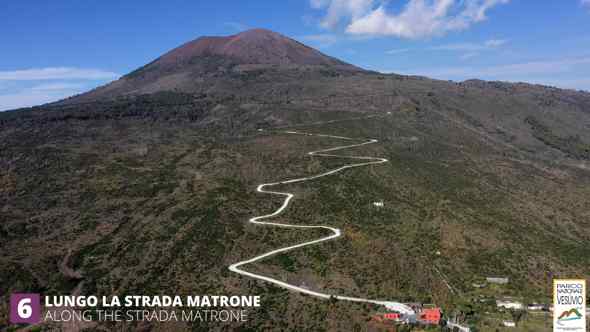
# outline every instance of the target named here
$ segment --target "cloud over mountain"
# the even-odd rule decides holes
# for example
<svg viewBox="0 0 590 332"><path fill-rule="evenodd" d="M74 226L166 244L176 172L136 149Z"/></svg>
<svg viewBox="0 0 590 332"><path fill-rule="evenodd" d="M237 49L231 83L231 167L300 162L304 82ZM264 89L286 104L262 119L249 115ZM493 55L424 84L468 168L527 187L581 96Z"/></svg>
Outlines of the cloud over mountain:
<svg viewBox="0 0 590 332"><path fill-rule="evenodd" d="M5 71L0 71L0 80L24 81L39 80L68 79L97 80L106 79L116 79L119 75L113 72L96 69L91 69L68 67L49 67L47 68L37 68L21 70Z"/></svg>
<svg viewBox="0 0 590 332"><path fill-rule="evenodd" d="M507 3L511 0L409 0L400 12L396 14L389 11L383 3L376 5L374 0L311 0L311 7L318 9L326 8L326 15L320 23L324 28L333 28L344 21L346 26L345 31L350 34L357 35L388 36L410 39L418 39L444 35L450 32L464 30L475 24L487 20L487 12L498 5Z"/></svg>
<svg viewBox="0 0 590 332"><path fill-rule="evenodd" d="M120 75L116 73L99 69L70 67L45 67L6 71L0 71L0 82L3 82L4 87L0 87L0 111L22 107L27 107L41 104L65 98L79 93L85 90L114 79L118 78Z"/></svg>

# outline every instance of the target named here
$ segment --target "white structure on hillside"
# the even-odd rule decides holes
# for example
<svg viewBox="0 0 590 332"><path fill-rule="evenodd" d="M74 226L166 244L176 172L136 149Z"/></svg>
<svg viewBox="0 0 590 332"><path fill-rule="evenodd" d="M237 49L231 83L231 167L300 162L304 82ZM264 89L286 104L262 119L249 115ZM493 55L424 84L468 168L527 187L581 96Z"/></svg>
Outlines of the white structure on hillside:
<svg viewBox="0 0 590 332"><path fill-rule="evenodd" d="M509 278L499 277L487 277L486 280L487 282L495 284L506 284L509 282Z"/></svg>
<svg viewBox="0 0 590 332"><path fill-rule="evenodd" d="M542 311L548 308L546 305L533 303L528 305L527 308L530 311Z"/></svg>
<svg viewBox="0 0 590 332"><path fill-rule="evenodd" d="M497 307L500 308L511 309L518 310L522 310L524 307L523 303L516 301L512 299L501 299L497 300L496 301Z"/></svg>
<svg viewBox="0 0 590 332"><path fill-rule="evenodd" d="M503 321L503 326L508 327L516 327L516 323L513 321Z"/></svg>
<svg viewBox="0 0 590 332"><path fill-rule="evenodd" d="M447 327L449 327L453 329L456 328L458 331L463 332L469 332L471 331L469 327L461 325L457 323L451 322L447 322Z"/></svg>
<svg viewBox="0 0 590 332"><path fill-rule="evenodd" d="M382 199L381 201L379 201L373 202L373 205L378 208L380 208L384 207L384 203Z"/></svg>

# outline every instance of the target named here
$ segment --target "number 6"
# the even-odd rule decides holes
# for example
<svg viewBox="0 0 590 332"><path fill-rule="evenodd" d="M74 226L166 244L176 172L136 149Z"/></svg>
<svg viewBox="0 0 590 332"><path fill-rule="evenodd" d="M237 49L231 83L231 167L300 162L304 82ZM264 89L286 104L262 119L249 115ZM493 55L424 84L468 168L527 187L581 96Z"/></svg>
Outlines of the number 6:
<svg viewBox="0 0 590 332"><path fill-rule="evenodd" d="M31 299L29 298L24 298L19 301L17 307L18 316L21 318L26 319L30 318L32 315Z"/></svg>

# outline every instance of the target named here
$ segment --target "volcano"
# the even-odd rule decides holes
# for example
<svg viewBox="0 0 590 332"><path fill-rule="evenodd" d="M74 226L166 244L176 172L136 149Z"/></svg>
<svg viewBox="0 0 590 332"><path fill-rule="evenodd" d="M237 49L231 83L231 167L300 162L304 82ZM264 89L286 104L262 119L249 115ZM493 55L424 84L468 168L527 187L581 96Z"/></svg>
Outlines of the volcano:
<svg viewBox="0 0 590 332"><path fill-rule="evenodd" d="M562 271L590 279L590 93L536 85L474 80L455 82L363 70L328 56L277 33L259 29L225 37L203 37L179 47L102 88L56 103L0 113L0 303L6 294L21 292L76 294L260 294L265 303L243 322L184 321L161 325L156 320L124 323L120 330L234 330L337 331L381 329L376 320L367 321L367 312L380 309L374 304L344 302L340 295L408 302L428 301L449 310L472 299L472 282L494 274L509 278L508 295L546 294L546 284L538 279ZM251 223L255 216L275 216L282 205L280 218L266 221L302 229L274 228ZM330 234L320 226L341 230L342 237L321 243L317 239ZM269 194L262 183L280 184L275 189L296 197L292 199ZM306 289L331 296L325 301L297 292ZM96 322L96 330L111 330L112 322ZM274 285L248 276L252 274L282 282ZM8 306L0 306L0 317L9 317ZM11 329L0 319L0 328ZM288 245L293 251L276 250ZM244 274L233 273L242 265Z"/></svg>
<svg viewBox="0 0 590 332"><path fill-rule="evenodd" d="M275 32L264 29L253 29L235 35L224 37L202 37L187 43L167 53L151 65L158 66L176 66L180 64L189 64L200 57L216 56L225 58L237 64L258 64L283 66L296 65L326 66L337 67L342 69L357 70L358 68L326 55L314 49L292 39Z"/></svg>
<svg viewBox="0 0 590 332"><path fill-rule="evenodd" d="M326 71L343 75L365 71L360 68L324 54L291 38L266 29L252 29L232 36L204 36L184 44L170 51L148 64L107 85L71 99L67 102L91 101L131 95L150 94L163 91L179 91L190 94L208 92L220 86L230 86L235 89L241 74L261 70L309 72Z"/></svg>

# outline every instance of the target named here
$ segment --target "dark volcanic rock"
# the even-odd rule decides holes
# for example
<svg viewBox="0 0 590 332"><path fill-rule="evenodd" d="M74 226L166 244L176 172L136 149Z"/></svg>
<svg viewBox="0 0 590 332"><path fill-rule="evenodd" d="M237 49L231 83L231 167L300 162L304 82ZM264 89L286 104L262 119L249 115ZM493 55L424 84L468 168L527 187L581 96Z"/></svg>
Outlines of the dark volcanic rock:
<svg viewBox="0 0 590 332"><path fill-rule="evenodd" d="M263 29L253 29L235 35L224 37L202 37L187 43L165 54L153 64L166 66L189 62L196 57L215 56L227 57L241 64L301 65L318 65L339 67L343 69L358 70L358 68L322 53L314 49L275 32Z"/></svg>

